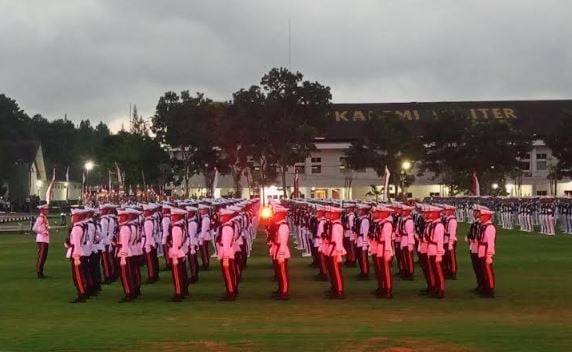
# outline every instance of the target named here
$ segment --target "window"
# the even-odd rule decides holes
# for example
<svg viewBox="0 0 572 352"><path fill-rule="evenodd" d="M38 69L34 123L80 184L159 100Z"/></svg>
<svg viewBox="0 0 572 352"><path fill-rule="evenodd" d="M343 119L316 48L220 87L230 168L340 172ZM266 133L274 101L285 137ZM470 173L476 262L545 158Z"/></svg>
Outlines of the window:
<svg viewBox="0 0 572 352"><path fill-rule="evenodd" d="M429 196L432 197L439 197L440 195L440 193L438 192L430 192Z"/></svg>
<svg viewBox="0 0 572 352"><path fill-rule="evenodd" d="M520 169L524 171L529 171L530 169L530 162L528 161L522 161L518 164L520 164Z"/></svg>
<svg viewBox="0 0 572 352"><path fill-rule="evenodd" d="M536 195L539 196L547 196L547 191L545 190L543 191L536 191Z"/></svg>
<svg viewBox="0 0 572 352"><path fill-rule="evenodd" d="M543 160L547 159L547 154L545 153L538 153L536 154L536 158L537 160L541 159L539 160Z"/></svg>
<svg viewBox="0 0 572 352"><path fill-rule="evenodd" d="M572 196L572 191L568 190L565 190L564 192L565 196L569 197Z"/></svg>
<svg viewBox="0 0 572 352"><path fill-rule="evenodd" d="M530 155L530 153L526 153L524 157L522 158L525 160L530 160L531 153Z"/></svg>
<svg viewBox="0 0 572 352"><path fill-rule="evenodd" d="M295 165L295 171L296 171L300 174L305 174L305 165Z"/></svg>
<svg viewBox="0 0 572 352"><path fill-rule="evenodd" d="M339 168L340 170L344 170L348 167L346 165L347 161L347 157L340 157L339 160Z"/></svg>
<svg viewBox="0 0 572 352"><path fill-rule="evenodd" d="M312 157L311 160L312 163L311 168L311 173L314 174L320 174L321 172L321 157Z"/></svg>
<svg viewBox="0 0 572 352"><path fill-rule="evenodd" d="M544 161L537 161L536 164L536 170L539 171L547 170L547 163L544 159Z"/></svg>

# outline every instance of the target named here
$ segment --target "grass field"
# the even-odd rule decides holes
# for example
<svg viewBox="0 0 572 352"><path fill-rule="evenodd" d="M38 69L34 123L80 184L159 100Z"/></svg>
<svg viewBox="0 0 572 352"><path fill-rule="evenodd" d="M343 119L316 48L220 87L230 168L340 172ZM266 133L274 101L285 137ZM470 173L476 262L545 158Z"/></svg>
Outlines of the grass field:
<svg viewBox="0 0 572 352"><path fill-rule="evenodd" d="M119 282L105 287L102 293L85 304L68 304L74 296L68 262L64 257L63 232L53 234L46 270L49 279L39 280L34 277L35 251L34 236L0 234L0 351L99 350L122 351L303 351L307 350L354 351L572 351L572 235L546 236L501 230L497 237L496 278L497 276L497 299L480 299L467 291L476 285L463 243L459 247L459 273L457 281L448 281L446 300L436 300L418 296L418 292L424 285L418 272L414 282L395 280L394 300L378 300L371 295L375 281L360 282L354 279L357 269L344 269L347 287L345 301L332 301L322 298L328 283L312 281L311 277L316 270L307 266L309 259L296 257L290 263L292 298L288 301L274 301L269 298L276 285L270 280L272 273L263 242L259 240L244 276L239 299L234 302L218 302L224 289L218 266L206 273L202 272L200 281L191 287L191 297L181 304L166 302L172 292L169 272L162 272L160 282L142 287L143 296L134 303L117 304L122 295ZM466 226L461 226L461 233L466 232Z"/></svg>

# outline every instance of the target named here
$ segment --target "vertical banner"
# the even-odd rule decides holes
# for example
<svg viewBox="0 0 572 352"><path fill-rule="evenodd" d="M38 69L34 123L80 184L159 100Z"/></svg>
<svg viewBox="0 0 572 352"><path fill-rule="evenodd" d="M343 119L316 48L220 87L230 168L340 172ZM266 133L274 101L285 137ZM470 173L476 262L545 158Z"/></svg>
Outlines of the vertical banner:
<svg viewBox="0 0 572 352"><path fill-rule="evenodd" d="M388 201L389 197L389 179L391 174L386 164L384 174L384 195L383 199L384 201Z"/></svg>
<svg viewBox="0 0 572 352"><path fill-rule="evenodd" d="M294 190L293 194L294 198L299 198L299 172L297 168L295 168L294 181Z"/></svg>
<svg viewBox="0 0 572 352"><path fill-rule="evenodd" d="M111 170L108 170L108 193L111 194L112 188L112 183Z"/></svg>
<svg viewBox="0 0 572 352"><path fill-rule="evenodd" d="M66 193L65 197L66 203L68 202L69 194L70 183L69 178L69 165L66 170L65 178L66 184Z"/></svg>
<svg viewBox="0 0 572 352"><path fill-rule="evenodd" d="M82 183L81 194L81 198L82 204L85 204L86 196L86 174L84 170L82 173Z"/></svg>
<svg viewBox="0 0 572 352"><path fill-rule="evenodd" d="M46 193L46 201L49 206L52 196L52 191L55 180L56 174L55 175L56 170L54 167L53 171L53 175L52 179L47 188Z"/></svg>
<svg viewBox="0 0 572 352"><path fill-rule="evenodd" d="M478 196L476 197L480 196L480 187L477 175L475 170L473 168L472 177L472 191L473 195Z"/></svg>
<svg viewBox="0 0 572 352"><path fill-rule="evenodd" d="M120 187L123 186L123 179L120 168L119 167L117 162L115 162L116 171L117 175L118 182Z"/></svg>
<svg viewBox="0 0 572 352"><path fill-rule="evenodd" d="M216 167L215 166L214 171L215 171L214 178L212 186L212 195L211 193L212 198L215 198L215 191L218 185L219 172L218 171Z"/></svg>

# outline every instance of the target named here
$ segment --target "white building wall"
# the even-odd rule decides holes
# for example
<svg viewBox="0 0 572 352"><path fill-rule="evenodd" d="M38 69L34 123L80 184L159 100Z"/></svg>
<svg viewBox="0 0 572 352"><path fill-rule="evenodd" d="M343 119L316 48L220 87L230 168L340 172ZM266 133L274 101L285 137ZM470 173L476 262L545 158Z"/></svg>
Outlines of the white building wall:
<svg viewBox="0 0 572 352"><path fill-rule="evenodd" d="M311 156L296 166L303 166L303 171L299 175L300 192L304 198L319 197L349 199L364 199L372 184L380 188L383 184L383 180L371 169L360 171L346 169L342 167L342 159L345 155L344 151L351 145L347 143L331 143L320 142L316 143L318 151L313 152ZM520 196L532 196L544 194L550 195L550 189L548 177L550 165L557 163L550 150L541 140L535 140L529 158L522 161L529 163L529 170L525 170L520 190ZM407 188L405 192L412 193L413 198L423 198L432 195L448 195L448 188L433 181L430 173L418 176L415 168L408 173L416 176L414 184ZM203 175L195 175L190 180L190 194L198 196L205 195L204 180ZM232 176L223 174L219 179L217 195L226 195L233 192ZM566 179L559 182L557 189L557 196L564 196L567 191L572 195L572 181ZM287 174L288 195L293 191L294 167L290 167ZM278 177L272 190L281 195L281 179ZM243 192L243 197L248 197L247 180L244 176L242 180ZM516 181L508 183L507 191L518 197L516 187L511 187ZM175 192L182 196L184 184L176 188ZM390 193L397 193L394 186L390 184ZM351 187L348 186L351 178Z"/></svg>

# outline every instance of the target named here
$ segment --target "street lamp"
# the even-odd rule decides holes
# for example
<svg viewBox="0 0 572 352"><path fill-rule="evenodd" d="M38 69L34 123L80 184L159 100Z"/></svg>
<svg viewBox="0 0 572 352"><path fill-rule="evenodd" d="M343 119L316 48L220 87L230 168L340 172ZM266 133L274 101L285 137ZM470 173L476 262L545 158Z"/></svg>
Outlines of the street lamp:
<svg viewBox="0 0 572 352"><path fill-rule="evenodd" d="M408 160L404 160L401 165L401 169L400 178L401 187L402 197L405 198L405 184L407 173L411 168L412 167L412 163Z"/></svg>
<svg viewBox="0 0 572 352"><path fill-rule="evenodd" d="M411 162L406 160L407 161L403 161L402 165L401 165L403 170L407 172L411 167L412 166Z"/></svg>
<svg viewBox="0 0 572 352"><path fill-rule="evenodd" d="M88 188L88 183L89 173L94 167L95 166L93 161L87 161L84 165L84 167L86 171L85 187Z"/></svg>
<svg viewBox="0 0 572 352"><path fill-rule="evenodd" d="M499 185L497 183L493 183L492 185L492 189L494 190L498 189Z"/></svg>
<svg viewBox="0 0 572 352"><path fill-rule="evenodd" d="M87 172L91 171L94 167L94 165L93 161L87 161L84 166Z"/></svg>

